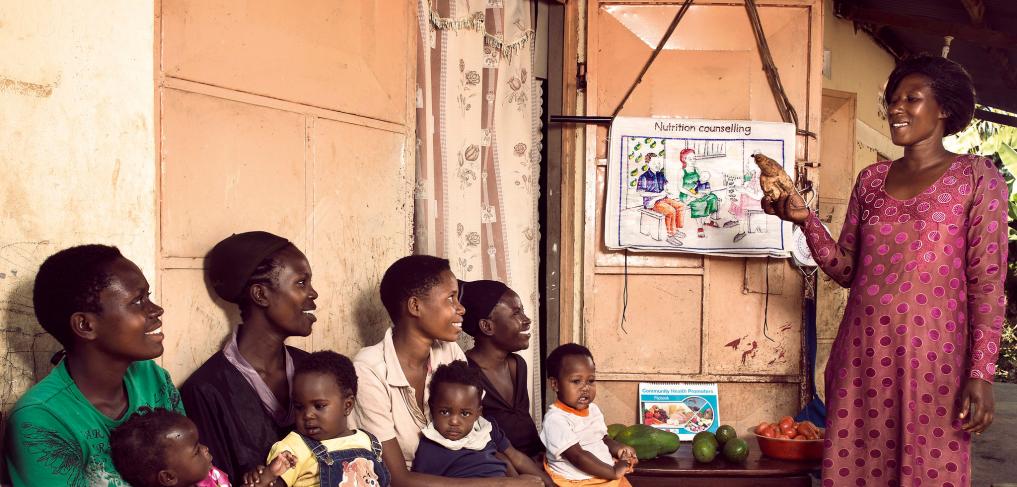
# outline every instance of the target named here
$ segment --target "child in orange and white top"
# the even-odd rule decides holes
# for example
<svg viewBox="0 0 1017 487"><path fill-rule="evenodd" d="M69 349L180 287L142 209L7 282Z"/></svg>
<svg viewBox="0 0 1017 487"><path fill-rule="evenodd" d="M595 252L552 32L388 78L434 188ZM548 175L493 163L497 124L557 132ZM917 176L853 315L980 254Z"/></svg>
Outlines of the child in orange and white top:
<svg viewBox="0 0 1017 487"><path fill-rule="evenodd" d="M608 438L604 415L593 402L596 396L596 368L591 352L585 347L571 342L560 346L551 352L546 361L549 384L557 394L557 400L548 410L543 420L543 426L540 437L547 448L545 468L556 485L573 487L580 486L625 487L631 486L624 476L638 462L634 448Z"/></svg>

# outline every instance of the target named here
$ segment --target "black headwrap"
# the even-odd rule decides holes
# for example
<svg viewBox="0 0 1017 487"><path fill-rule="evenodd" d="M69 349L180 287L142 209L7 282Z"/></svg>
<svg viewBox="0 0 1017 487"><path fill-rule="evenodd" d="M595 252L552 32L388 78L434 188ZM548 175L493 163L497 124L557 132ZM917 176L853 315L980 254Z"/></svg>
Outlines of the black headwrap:
<svg viewBox="0 0 1017 487"><path fill-rule="evenodd" d="M231 235L215 245L208 255L208 267L210 281L217 294L224 300L239 304L244 287L259 264L274 253L290 244L287 239L261 230Z"/></svg>
<svg viewBox="0 0 1017 487"><path fill-rule="evenodd" d="M474 337L479 335L479 321L490 317L491 312L501 298L509 289L504 283L492 280L464 281L459 280L459 300L466 310L463 319L463 331Z"/></svg>

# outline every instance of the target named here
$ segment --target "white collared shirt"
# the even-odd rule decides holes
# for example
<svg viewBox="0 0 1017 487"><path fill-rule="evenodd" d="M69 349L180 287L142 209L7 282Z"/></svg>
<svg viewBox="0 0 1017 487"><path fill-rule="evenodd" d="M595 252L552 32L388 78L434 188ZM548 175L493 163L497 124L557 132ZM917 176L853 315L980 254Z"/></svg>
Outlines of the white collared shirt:
<svg viewBox="0 0 1017 487"><path fill-rule="evenodd" d="M382 442L396 438L399 442L408 470L411 465L420 440L420 432L431 421L427 403L429 395L428 388L434 371L438 366L457 360L466 360L465 354L456 342L433 341L430 351L429 366L424 383L424 411L417 407L414 388L408 383L395 350L392 336L393 330L389 327L380 343L361 349L354 358L354 364L358 377L358 393L353 412L350 417L351 426L371 432Z"/></svg>

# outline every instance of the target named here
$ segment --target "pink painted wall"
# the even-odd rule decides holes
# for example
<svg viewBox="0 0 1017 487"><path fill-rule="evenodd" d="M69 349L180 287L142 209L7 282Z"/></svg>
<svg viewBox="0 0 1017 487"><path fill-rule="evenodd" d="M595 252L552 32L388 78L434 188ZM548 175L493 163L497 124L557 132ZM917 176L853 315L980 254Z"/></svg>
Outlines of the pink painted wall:
<svg viewBox="0 0 1017 487"><path fill-rule="evenodd" d="M164 365L179 382L217 349L239 319L230 307L213 299L204 281L202 257L218 240L232 233L262 228L293 240L312 262L320 317L310 338L292 342L307 349L331 349L348 354L379 339L387 319L377 295L377 285L386 266L410 250L413 171L413 67L415 60L415 1L303 1L300 8L277 2L163 0L160 13L159 132L160 205L158 264L168 325Z"/></svg>

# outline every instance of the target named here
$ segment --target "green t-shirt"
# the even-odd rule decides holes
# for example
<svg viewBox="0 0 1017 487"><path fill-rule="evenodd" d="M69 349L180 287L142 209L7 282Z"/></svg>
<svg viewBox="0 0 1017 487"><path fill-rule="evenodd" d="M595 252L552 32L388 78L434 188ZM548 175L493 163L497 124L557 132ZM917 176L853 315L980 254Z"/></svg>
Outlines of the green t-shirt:
<svg viewBox="0 0 1017 487"><path fill-rule="evenodd" d="M27 392L17 403L11 412L6 435L6 462L13 486L123 487L128 485L114 468L110 455L109 436L111 430L124 422L142 406L166 408L180 413L184 412L180 397L170 378L169 373L150 360L133 363L125 373L124 382L129 404L127 411L118 421L111 419L99 412L81 393L68 374L64 360L51 373Z"/></svg>

